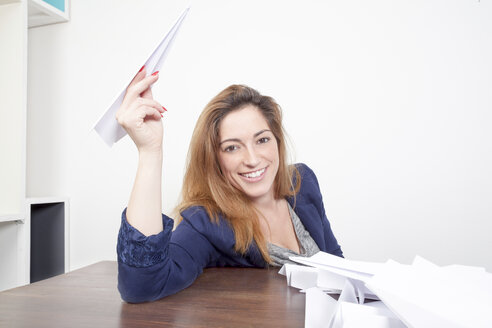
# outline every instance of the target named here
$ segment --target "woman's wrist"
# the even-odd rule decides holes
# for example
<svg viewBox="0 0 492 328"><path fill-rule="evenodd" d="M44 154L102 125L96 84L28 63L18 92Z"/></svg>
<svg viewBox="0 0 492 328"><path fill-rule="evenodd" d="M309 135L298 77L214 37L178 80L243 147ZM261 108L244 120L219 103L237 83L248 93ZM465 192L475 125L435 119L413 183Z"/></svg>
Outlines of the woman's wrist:
<svg viewBox="0 0 492 328"><path fill-rule="evenodd" d="M163 154L162 148L158 148L160 149L146 150L139 150L139 160L150 161L158 161L162 162Z"/></svg>

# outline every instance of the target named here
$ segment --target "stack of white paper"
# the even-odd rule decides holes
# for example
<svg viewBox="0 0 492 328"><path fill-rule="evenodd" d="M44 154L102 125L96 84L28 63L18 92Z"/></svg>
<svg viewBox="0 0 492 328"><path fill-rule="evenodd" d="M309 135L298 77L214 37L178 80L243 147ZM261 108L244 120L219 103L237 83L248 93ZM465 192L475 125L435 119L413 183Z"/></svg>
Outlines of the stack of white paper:
<svg viewBox="0 0 492 328"><path fill-rule="evenodd" d="M305 327L472 327L492 327L492 275L481 268L457 265L440 267L418 256L411 265L403 265L391 260L385 263L374 263L348 260L321 252L309 258L291 256L291 260L308 266L286 264L279 272L286 275L288 285L306 290L306 306ZM331 297L328 293L340 293L338 301ZM381 301L364 302L369 298Z"/></svg>

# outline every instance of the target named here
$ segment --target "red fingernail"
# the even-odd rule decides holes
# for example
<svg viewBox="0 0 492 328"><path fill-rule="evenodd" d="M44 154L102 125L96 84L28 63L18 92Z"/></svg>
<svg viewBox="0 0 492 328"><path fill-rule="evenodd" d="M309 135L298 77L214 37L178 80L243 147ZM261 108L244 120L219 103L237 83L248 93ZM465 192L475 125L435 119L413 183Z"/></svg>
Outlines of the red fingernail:
<svg viewBox="0 0 492 328"><path fill-rule="evenodd" d="M160 113L161 117L163 117L163 115L164 114Z"/></svg>
<svg viewBox="0 0 492 328"><path fill-rule="evenodd" d="M154 76L157 75L159 72L160 71L157 71L151 74Z"/></svg>
<svg viewBox="0 0 492 328"><path fill-rule="evenodd" d="M145 67L145 65L143 65L139 71L140 73Z"/></svg>
<svg viewBox="0 0 492 328"><path fill-rule="evenodd" d="M166 111L168 110L163 106L162 107L164 111Z"/></svg>

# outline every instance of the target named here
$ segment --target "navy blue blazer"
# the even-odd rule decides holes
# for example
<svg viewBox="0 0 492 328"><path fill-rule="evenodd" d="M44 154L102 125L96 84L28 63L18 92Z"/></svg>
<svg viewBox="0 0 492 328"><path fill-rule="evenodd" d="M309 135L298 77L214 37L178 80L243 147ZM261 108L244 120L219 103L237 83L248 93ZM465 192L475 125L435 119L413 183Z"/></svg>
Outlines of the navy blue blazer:
<svg viewBox="0 0 492 328"><path fill-rule="evenodd" d="M244 267L266 267L267 263L263 259L254 242L243 256L234 250L235 240L234 233L225 219L219 217L219 224L213 223L203 207L195 206L182 211L183 220L173 232L173 220L163 214L163 231L157 235L145 236L129 224L126 219L126 208L123 212L117 247L118 259L118 288L123 300L134 303L156 300L179 291L191 285L204 268L229 266ZM310 234L321 250L339 256L343 256L341 249L331 229L330 224L326 216L317 178L311 169L304 164L296 164L301 176L301 188L295 199L291 198L287 199Z"/></svg>

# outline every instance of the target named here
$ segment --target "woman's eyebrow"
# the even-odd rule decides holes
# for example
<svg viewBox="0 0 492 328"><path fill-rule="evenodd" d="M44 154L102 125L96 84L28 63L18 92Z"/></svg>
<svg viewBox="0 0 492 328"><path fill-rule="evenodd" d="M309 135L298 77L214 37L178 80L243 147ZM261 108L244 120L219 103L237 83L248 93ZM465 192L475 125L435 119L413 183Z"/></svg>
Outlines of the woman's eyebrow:
<svg viewBox="0 0 492 328"><path fill-rule="evenodd" d="M268 131L270 132L272 131L268 129L264 129L254 134L254 136L255 138L263 133Z"/></svg>
<svg viewBox="0 0 492 328"><path fill-rule="evenodd" d="M241 140L237 138L229 138L231 139L227 139L220 142L219 145L223 144L221 143L230 142L241 142Z"/></svg>
<svg viewBox="0 0 492 328"><path fill-rule="evenodd" d="M242 142L241 139L237 138L228 138L230 139L226 139L220 142L219 145L226 142ZM264 129L255 133L253 136L255 138L262 134L263 133L268 131L270 132L272 131L268 129Z"/></svg>

